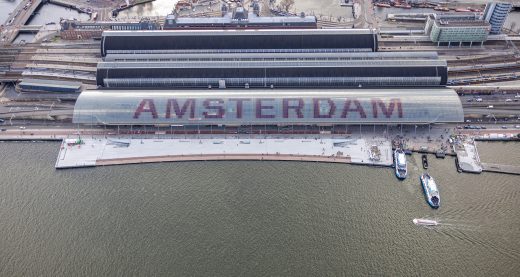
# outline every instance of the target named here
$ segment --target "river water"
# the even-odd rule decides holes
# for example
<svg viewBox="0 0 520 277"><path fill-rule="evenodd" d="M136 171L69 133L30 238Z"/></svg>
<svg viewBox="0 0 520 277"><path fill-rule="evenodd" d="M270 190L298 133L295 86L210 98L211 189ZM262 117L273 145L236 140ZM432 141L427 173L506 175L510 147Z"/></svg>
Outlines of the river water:
<svg viewBox="0 0 520 277"><path fill-rule="evenodd" d="M0 0L0 25L4 24L7 19L8 19L9 15L16 7L21 0Z"/></svg>
<svg viewBox="0 0 520 277"><path fill-rule="evenodd" d="M2 177L0 181L0 276L115 276L149 276L162 275L197 276L311 276L334 275L439 276L517 276L520 271L520 212L519 208L520 184L518 176L485 173L480 175L456 173L452 157L441 161L430 156L430 171L440 186L442 207L435 211L426 205L418 179L420 172L420 156L413 156L409 162L410 177L404 181L397 181L391 169L331 164L288 162L188 162L116 166L58 171L54 169L59 143L0 143L0 158L2 162ZM435 218L441 222L440 226L429 228L412 225L412 218Z"/></svg>

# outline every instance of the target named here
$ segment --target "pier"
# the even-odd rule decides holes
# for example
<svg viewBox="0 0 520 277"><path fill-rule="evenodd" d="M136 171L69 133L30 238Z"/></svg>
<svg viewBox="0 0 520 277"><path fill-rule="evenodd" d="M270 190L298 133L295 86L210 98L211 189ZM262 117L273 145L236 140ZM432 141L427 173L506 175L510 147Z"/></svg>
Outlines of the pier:
<svg viewBox="0 0 520 277"><path fill-rule="evenodd" d="M510 165L499 164L485 163L481 163L482 167L482 170L487 172L504 173L509 174L520 175L520 166Z"/></svg>

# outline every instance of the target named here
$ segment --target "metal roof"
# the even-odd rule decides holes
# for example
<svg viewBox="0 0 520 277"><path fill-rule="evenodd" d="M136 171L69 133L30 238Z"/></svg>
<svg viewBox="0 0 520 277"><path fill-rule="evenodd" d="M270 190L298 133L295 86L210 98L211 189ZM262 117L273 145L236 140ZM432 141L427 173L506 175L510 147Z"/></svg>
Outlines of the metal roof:
<svg viewBox="0 0 520 277"><path fill-rule="evenodd" d="M106 50L107 55L110 54L132 54L130 55L139 54L210 54L233 53L365 53L372 52L372 48L320 48L298 49L272 49L266 48L264 49L146 49L144 50L140 49L118 50Z"/></svg>
<svg viewBox="0 0 520 277"><path fill-rule="evenodd" d="M446 60L421 60L417 59L415 60L354 60L348 61L326 60L314 61L312 60L298 61L291 60L287 61L278 60L274 61L214 61L210 62L198 61L166 62L102 62L98 63L98 69L115 69L152 68L262 68L266 67L271 68L311 67L398 67L402 67L406 66L413 67L440 66L447 66Z"/></svg>
<svg viewBox="0 0 520 277"><path fill-rule="evenodd" d="M330 53L325 52L323 53L217 53L207 53L187 54L183 53L161 54L109 54L104 58L105 62L124 61L136 61L140 60L144 61L163 60L167 61L178 60L199 60L203 59L220 60L233 59L231 60L248 59L264 60L271 59L279 59L283 60L292 59L306 59L313 60L326 59L337 60L341 59L348 60L407 60L419 58L437 60L438 56L437 52L350 52Z"/></svg>
<svg viewBox="0 0 520 277"><path fill-rule="evenodd" d="M221 36L244 35L279 35L283 36L302 35L368 35L366 34L376 35L376 29L251 29L239 30L235 29L217 30L146 30L124 31L107 30L103 32L102 37L133 36L211 36Z"/></svg>
<svg viewBox="0 0 520 277"><path fill-rule="evenodd" d="M128 125L165 124L327 124L417 124L463 122L463 109L459 98L453 89L443 88L402 88L398 89L326 89L260 90L247 89L233 90L97 90L82 92L77 101L74 111L73 122L84 124L124 124ZM238 116L237 99L241 100L242 112ZM301 106L301 116L294 115L296 106ZM263 112L271 114L268 118L262 117ZM214 113L219 109L221 114L215 118ZM319 115L326 112L330 117Z"/></svg>
<svg viewBox="0 0 520 277"><path fill-rule="evenodd" d="M19 86L30 86L51 87L56 87L63 88L78 89L81 87L82 83L81 82L77 82L59 81L53 80L33 79L24 79L20 82Z"/></svg>

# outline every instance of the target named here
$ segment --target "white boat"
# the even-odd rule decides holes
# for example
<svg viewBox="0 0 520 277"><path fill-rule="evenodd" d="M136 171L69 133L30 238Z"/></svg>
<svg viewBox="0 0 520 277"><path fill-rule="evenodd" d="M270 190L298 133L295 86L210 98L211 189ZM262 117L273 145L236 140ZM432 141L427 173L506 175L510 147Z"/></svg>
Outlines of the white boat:
<svg viewBox="0 0 520 277"><path fill-rule="evenodd" d="M407 176L407 164L405 152L401 149L399 148L394 151L395 175L400 179L405 179Z"/></svg>
<svg viewBox="0 0 520 277"><path fill-rule="evenodd" d="M440 204L440 198L438 189L436 184L433 178L428 173L424 173L420 176L420 180L428 203L432 208L438 208Z"/></svg>
<svg viewBox="0 0 520 277"><path fill-rule="evenodd" d="M415 218L414 220L413 218L413 223L416 225L433 226L439 225L437 224L439 223L435 220L425 219L419 219Z"/></svg>

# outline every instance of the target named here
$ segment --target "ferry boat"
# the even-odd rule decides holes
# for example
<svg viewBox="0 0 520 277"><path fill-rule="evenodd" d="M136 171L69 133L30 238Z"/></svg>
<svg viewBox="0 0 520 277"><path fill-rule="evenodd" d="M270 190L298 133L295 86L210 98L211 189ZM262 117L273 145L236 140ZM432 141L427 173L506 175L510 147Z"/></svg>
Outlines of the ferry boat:
<svg viewBox="0 0 520 277"><path fill-rule="evenodd" d="M394 152L394 156L395 170L396 176L400 179L405 179L407 175L407 165L406 158L405 154L403 150L398 148Z"/></svg>
<svg viewBox="0 0 520 277"><path fill-rule="evenodd" d="M420 178L421 183L428 203L432 208L439 208L440 202L440 198L438 189L434 180L428 173L423 173Z"/></svg>

